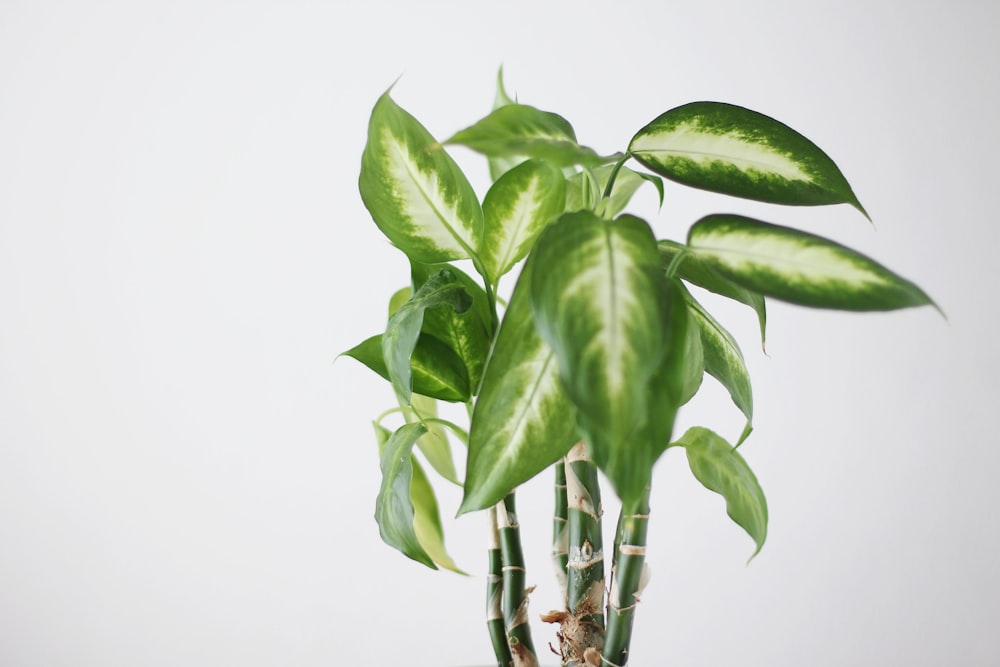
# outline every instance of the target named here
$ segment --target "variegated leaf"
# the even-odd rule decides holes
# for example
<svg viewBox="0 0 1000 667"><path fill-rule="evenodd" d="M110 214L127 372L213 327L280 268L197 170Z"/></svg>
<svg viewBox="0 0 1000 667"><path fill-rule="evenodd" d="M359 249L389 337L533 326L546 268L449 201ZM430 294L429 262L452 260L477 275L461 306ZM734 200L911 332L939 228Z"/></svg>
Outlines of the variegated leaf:
<svg viewBox="0 0 1000 667"><path fill-rule="evenodd" d="M382 342L383 355L390 380L401 402L405 405L409 404L412 389L411 358L423 325L424 313L427 309L439 306L452 307L457 313L465 312L472 305L472 300L453 271L444 269L426 281L413 295L389 320Z"/></svg>
<svg viewBox="0 0 1000 667"><path fill-rule="evenodd" d="M693 319L698 324L704 355L704 370L718 380L728 391L734 403L742 412L750 425L753 418L753 402L750 378L742 353L735 339L713 316L704 309L690 293L686 293L687 304Z"/></svg>
<svg viewBox="0 0 1000 667"><path fill-rule="evenodd" d="M501 106L473 125L458 132L444 143L463 145L491 158L512 157L539 158L560 167L578 164L593 166L613 161L620 156L600 156L593 150L577 143L574 130L567 120L556 114L540 110L534 107L515 103Z"/></svg>
<svg viewBox="0 0 1000 667"><path fill-rule="evenodd" d="M406 556L433 569L438 568L421 544L414 527L415 512L411 497L411 486L413 471L411 455L413 446L426 429L422 424L407 424L398 429L385 443L381 449L380 462L382 481L376 501L375 516L383 541L402 552Z"/></svg>
<svg viewBox="0 0 1000 667"><path fill-rule="evenodd" d="M766 539L768 518L766 499L755 476L741 455L721 437L708 429L696 427L689 430L675 444L685 448L690 467L695 477L708 489L722 495L726 502L727 512L731 519L745 530L755 542L756 548L750 559L758 554Z"/></svg>
<svg viewBox="0 0 1000 667"><path fill-rule="evenodd" d="M648 224L637 218L625 217L612 222L588 212L567 213L541 233L532 254L536 266L546 269L532 274L532 302L539 333L555 352L564 386L578 411L578 423L585 432L595 463L606 473L623 502L642 492L648 480L654 454L652 445L639 436L647 420L649 384L664 353L666 288L656 244Z"/></svg>
<svg viewBox="0 0 1000 667"><path fill-rule="evenodd" d="M760 329L762 346L765 339L766 317L766 306L764 296L759 293L747 289L722 276L701 262L698 257L683 244L668 240L659 240L658 244L664 264L665 269L685 281L714 293L735 300L752 308L757 315Z"/></svg>
<svg viewBox="0 0 1000 667"><path fill-rule="evenodd" d="M688 244L698 258L736 283L764 295L807 306L858 311L878 311L935 304L919 287L858 252L820 236L735 215L712 215L699 220L689 231Z"/></svg>
<svg viewBox="0 0 1000 667"><path fill-rule="evenodd" d="M833 161L813 143L791 128L767 116L738 106L715 102L695 102L667 111L639 131L630 142L629 153L652 171L677 182L699 188L749 199L783 204L810 205L849 203L867 216L847 181Z"/></svg>
<svg viewBox="0 0 1000 667"><path fill-rule="evenodd" d="M563 456L578 439L573 409L560 382L557 362L551 350L537 334L530 304L530 281L533 259L529 258L515 288L487 366L481 392L476 402L471 422L464 498L459 512L473 511L494 505L520 484L530 479Z"/></svg>
<svg viewBox="0 0 1000 667"><path fill-rule="evenodd" d="M534 241L545 225L562 212L565 201L565 179L561 171L547 163L537 160L529 160L505 173L490 189L484 198L483 207L486 226L479 254L490 280L496 285L500 277L508 272L515 264L526 256Z"/></svg>
<svg viewBox="0 0 1000 667"><path fill-rule="evenodd" d="M362 198L377 225L389 239L412 259L427 263L472 258L483 234L483 215L476 195L464 174L442 147L418 121L397 105L386 92L379 100L372 111L368 134L368 141L363 153L359 187Z"/></svg>
<svg viewBox="0 0 1000 667"><path fill-rule="evenodd" d="M470 384L464 363L447 345L432 336L420 335L410 357L411 374L413 391L418 394L451 402L465 402L470 396ZM383 356L382 335L377 335L369 338L343 354L359 361L385 379L390 380L389 372Z"/></svg>
<svg viewBox="0 0 1000 667"><path fill-rule="evenodd" d="M435 564L459 574L467 574L460 569L446 550L438 502L432 486L419 463L413 459L413 466L410 495L414 510L414 532L420 545Z"/></svg>

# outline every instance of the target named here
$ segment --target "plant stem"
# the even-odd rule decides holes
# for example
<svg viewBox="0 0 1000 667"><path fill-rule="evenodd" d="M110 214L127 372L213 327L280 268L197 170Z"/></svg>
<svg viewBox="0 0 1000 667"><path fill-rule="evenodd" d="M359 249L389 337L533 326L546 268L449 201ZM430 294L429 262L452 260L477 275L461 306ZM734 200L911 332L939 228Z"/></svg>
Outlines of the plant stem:
<svg viewBox="0 0 1000 667"><path fill-rule="evenodd" d="M567 506L567 496L565 462L560 460L555 465L554 505L552 551L552 561L559 588L563 595L563 605L568 607L567 569L568 557Z"/></svg>
<svg viewBox="0 0 1000 667"><path fill-rule="evenodd" d="M615 182L618 174L624 164L631 156L627 151L615 164L610 174L603 194L603 198L606 199L610 198L613 188Z"/></svg>
<svg viewBox="0 0 1000 667"><path fill-rule="evenodd" d="M605 573L601 517L602 511L600 490L596 467L588 457L582 441L572 448L565 458L568 509L567 514L568 548L568 609L570 616L563 624L562 633L564 637L563 656L565 662L568 648L572 659L584 665L584 652L593 647L592 653L601 651L604 641L604 613Z"/></svg>
<svg viewBox="0 0 1000 667"><path fill-rule="evenodd" d="M645 565L646 540L649 516L649 491L648 487L639 501L629 508L623 507L615 542L615 551L611 587L608 600L607 632L601 664L613 667L625 667L628 662L628 655L635 611L648 576Z"/></svg>
<svg viewBox="0 0 1000 667"><path fill-rule="evenodd" d="M532 589L525 589L525 566L516 511L515 495L512 491L499 503L495 506L499 531L502 560L502 606L508 644L512 655L512 667L539 667L531 635L527 612L529 595Z"/></svg>
<svg viewBox="0 0 1000 667"><path fill-rule="evenodd" d="M496 507L491 507L489 512L490 522L487 585L487 606L486 611L488 631L497 661L498 667L510 667L513 659L507 641L502 604L502 594L503 584L502 573L503 561L501 549Z"/></svg>

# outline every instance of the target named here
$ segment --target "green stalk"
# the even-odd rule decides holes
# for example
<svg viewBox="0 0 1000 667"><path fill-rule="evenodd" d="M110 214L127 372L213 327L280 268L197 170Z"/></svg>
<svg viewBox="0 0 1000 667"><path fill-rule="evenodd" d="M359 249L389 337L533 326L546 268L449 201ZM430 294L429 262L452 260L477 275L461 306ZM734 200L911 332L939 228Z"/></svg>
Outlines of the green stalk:
<svg viewBox="0 0 1000 667"><path fill-rule="evenodd" d="M645 563L646 544L649 516L649 487L636 504L629 508L623 507L615 542L613 563L612 582L608 600L607 632L600 664L612 667L626 667L636 606L647 578Z"/></svg>
<svg viewBox="0 0 1000 667"><path fill-rule="evenodd" d="M554 504L552 552L552 560L559 588L563 595L563 605L568 607L567 569L568 557L567 500L565 461L560 461L555 464Z"/></svg>
<svg viewBox="0 0 1000 667"><path fill-rule="evenodd" d="M512 491L499 503L495 506L499 531L502 560L502 606L508 644L512 655L511 667L539 667L531 635L527 612L529 595L532 589L527 589L525 585L525 567L516 512L515 495Z"/></svg>
<svg viewBox="0 0 1000 667"><path fill-rule="evenodd" d="M502 573L503 561L501 549L496 507L491 507L489 512L490 520L487 585L487 625L494 652L497 659L498 667L510 667L512 658L506 635L502 603L502 594L503 586Z"/></svg>
<svg viewBox="0 0 1000 667"><path fill-rule="evenodd" d="M601 518L602 512L600 489L596 467L588 457L582 441L571 449L565 459L568 508L567 515L568 547L568 616L562 624L562 652L564 665L589 664L588 653L596 657L604 643L604 615L605 573Z"/></svg>

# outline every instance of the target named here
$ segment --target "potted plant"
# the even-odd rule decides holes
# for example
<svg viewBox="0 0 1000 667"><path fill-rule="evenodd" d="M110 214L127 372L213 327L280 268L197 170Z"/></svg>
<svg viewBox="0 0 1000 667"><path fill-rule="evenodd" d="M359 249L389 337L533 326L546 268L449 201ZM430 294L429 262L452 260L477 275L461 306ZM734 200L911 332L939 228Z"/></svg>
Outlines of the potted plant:
<svg viewBox="0 0 1000 667"><path fill-rule="evenodd" d="M655 462L669 448L683 448L693 474L705 487L724 496L729 516L762 548L768 527L764 493L737 447L752 433L753 404L750 380L738 342L696 298L696 287L743 303L757 314L763 343L767 298L813 307L858 311L880 311L934 304L918 286L850 248L823 237L734 214L708 215L692 224L685 240L659 238L648 222L624 211L639 187L654 187L663 201L663 179L732 196L784 205L848 204L868 216L834 161L801 134L765 115L729 103L695 102L668 110L637 131L623 152L602 154L579 143L567 119L510 99L499 76L493 112L441 143L385 92L372 110L359 181L360 194L374 222L408 260L413 281L390 296L386 329L345 352L390 382L397 402L375 420L382 475L374 512L383 541L427 567L458 570L446 551L431 474L463 487L460 512L487 511L491 520L486 621L498 666L536 666L515 497L518 486L550 467L555 477L555 515L551 551L566 606L542 616L558 626L558 649L563 665L624 667L628 663L632 623L644 582L651 474ZM676 412L698 392L706 372L722 384L747 420L742 435L732 444L706 427L673 433ZM482 200L446 149L450 144L469 148L487 157L492 183ZM607 549L598 472L606 477L622 508ZM468 427L438 416L438 401L466 404ZM467 455L463 476L454 465L451 440L462 442ZM515 283L508 303L500 297L503 280ZM390 414L403 418L394 430L384 425ZM454 264L470 262L476 279Z"/></svg>

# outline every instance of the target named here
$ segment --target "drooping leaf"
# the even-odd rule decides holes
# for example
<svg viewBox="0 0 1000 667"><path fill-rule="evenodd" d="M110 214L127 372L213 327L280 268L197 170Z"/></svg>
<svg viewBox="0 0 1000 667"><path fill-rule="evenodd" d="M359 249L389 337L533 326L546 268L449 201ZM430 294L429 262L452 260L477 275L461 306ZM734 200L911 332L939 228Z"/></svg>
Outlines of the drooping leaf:
<svg viewBox="0 0 1000 667"><path fill-rule="evenodd" d="M402 552L406 556L433 569L438 568L421 544L414 527L415 512L411 497L411 484L413 475L412 448L416 441L426 430L422 424L406 424L398 429L385 443L381 450L380 459L382 482L376 501L375 516L383 541Z"/></svg>
<svg viewBox="0 0 1000 667"><path fill-rule="evenodd" d="M508 157L539 158L560 167L578 164L593 166L616 160L617 156L600 156L593 150L577 143L574 129L565 118L553 113L542 111L534 107L515 103L501 106L473 125L458 132L444 143L463 145L491 158Z"/></svg>
<svg viewBox="0 0 1000 667"><path fill-rule="evenodd" d="M482 245L478 251L489 278L494 284L518 262L526 256L534 241L545 225L562 212L565 200L565 178L560 170L542 161L529 160L505 173L490 189L484 198L483 207L486 224Z"/></svg>
<svg viewBox="0 0 1000 667"><path fill-rule="evenodd" d="M410 359L417 342L423 324L424 314L427 309L439 306L448 306L461 313L469 309L472 303L472 299L462 286L456 274L448 269L442 269L419 288L413 295L389 320L385 333L382 338L382 350L389 376L397 395L405 406L409 403L411 391L411 366Z"/></svg>
<svg viewBox="0 0 1000 667"><path fill-rule="evenodd" d="M418 337L410 359L413 391L422 395L451 402L465 402L470 396L470 385L464 363L447 345L432 336L422 335ZM377 335L369 338L343 354L357 360L387 380L391 379L383 356L382 335Z"/></svg>
<svg viewBox="0 0 1000 667"><path fill-rule="evenodd" d="M694 102L665 112L639 131L630 142L629 151L637 160L651 170L667 178L690 186L749 199L782 204L809 205L848 203L867 216L847 181L833 161L813 143L791 128L767 116L738 106L715 102Z"/></svg>
<svg viewBox="0 0 1000 667"><path fill-rule="evenodd" d="M546 228L539 238L532 254L537 266L546 268L532 275L531 292L536 324L540 335L554 351L565 388L578 413L578 423L587 438L593 460L607 476L624 502L634 501L647 485L655 451L651 442L640 436L647 421L649 381L656 371L664 351L666 288L655 240L648 225L638 218L624 217L613 222L583 211L566 214Z"/></svg>
<svg viewBox="0 0 1000 667"><path fill-rule="evenodd" d="M472 391L478 387L492 340L490 304L484 289L474 280L456 267L448 265L447 270L455 276L462 288L472 299L472 306L460 313L452 308L431 308L425 311L421 332L435 337L446 343L465 363ZM418 290L441 269L437 267L411 262L411 275L414 289Z"/></svg>
<svg viewBox="0 0 1000 667"><path fill-rule="evenodd" d="M753 309L757 315L763 344L765 339L766 317L766 306L764 296L758 293L745 288L714 271L705 264L683 244L668 240L659 240L658 244L666 269L673 267L674 275L694 285L744 304Z"/></svg>
<svg viewBox="0 0 1000 667"><path fill-rule="evenodd" d="M435 564L459 574L466 574L456 564L445 548L444 539L439 507L433 488L419 463L413 459L413 466L410 495L414 510L414 532L420 545Z"/></svg>
<svg viewBox="0 0 1000 667"><path fill-rule="evenodd" d="M363 153L359 187L362 198L376 224L391 241L413 260L428 263L471 258L481 241L483 230L483 216L476 194L458 166L422 125L393 101L387 92L379 99L372 112L368 133L368 141Z"/></svg>
<svg viewBox="0 0 1000 667"><path fill-rule="evenodd" d="M693 319L699 327L704 354L704 369L721 383L728 391L734 403L746 417L748 424L752 424L753 414L753 402L750 378L741 350L732 335L709 313L697 301L690 293L686 293L687 304Z"/></svg>
<svg viewBox="0 0 1000 667"><path fill-rule="evenodd" d="M756 548L750 559L758 554L766 539L768 516L766 500L755 476L741 455L721 437L708 429L696 427L689 430L675 444L685 448L691 470L700 483L710 490L722 495L726 502L727 512L731 519L745 530L755 542Z"/></svg>
<svg viewBox="0 0 1000 667"><path fill-rule="evenodd" d="M567 180L566 212L571 212L586 209L593 209L605 190L609 177L613 170L614 165L602 165L592 169L579 171ZM643 172L638 172L623 166L618 173L609 198L599 212L603 217L612 218L622 212L643 183L651 183L657 190L661 206L664 196L664 188L662 178Z"/></svg>
<svg viewBox="0 0 1000 667"><path fill-rule="evenodd" d="M699 259L736 283L761 294L805 306L860 311L878 311L934 304L928 296L915 284L893 273L873 260L845 246L816 235L735 215L712 215L699 220L689 231L688 244Z"/></svg>
<svg viewBox="0 0 1000 667"><path fill-rule="evenodd" d="M578 439L573 408L561 384L554 354L536 332L530 301L530 281L533 259L529 258L513 293L486 369L481 393L477 399L471 422L464 498L459 512L482 509L497 503L518 485L530 479L563 456Z"/></svg>
<svg viewBox="0 0 1000 667"><path fill-rule="evenodd" d="M426 433L417 441L417 446L435 471L447 480L455 484L460 484L453 460L450 443L444 428L440 424L424 422L427 429ZM407 422L414 423L422 419L435 418L438 414L436 403L434 399L414 393L411 398L412 411L406 411Z"/></svg>

